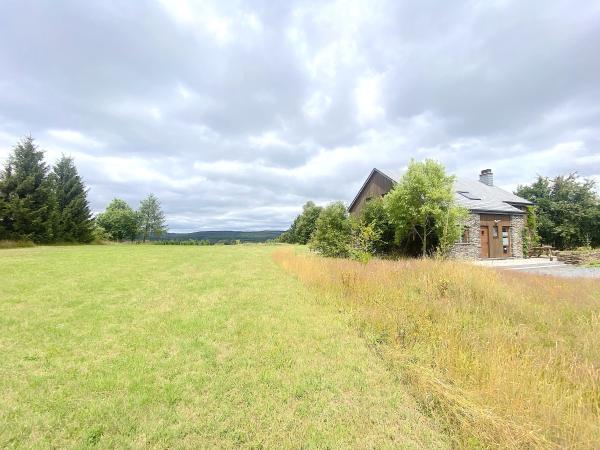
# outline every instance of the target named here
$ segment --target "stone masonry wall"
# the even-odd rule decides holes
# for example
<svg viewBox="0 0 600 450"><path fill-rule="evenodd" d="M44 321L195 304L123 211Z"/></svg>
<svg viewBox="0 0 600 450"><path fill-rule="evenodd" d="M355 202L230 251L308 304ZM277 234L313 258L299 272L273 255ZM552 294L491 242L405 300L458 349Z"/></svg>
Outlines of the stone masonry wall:
<svg viewBox="0 0 600 450"><path fill-rule="evenodd" d="M450 257L456 259L478 259L480 256L480 215L478 214L470 213L464 225L469 228L469 242L465 243L459 242L455 243L450 252Z"/></svg>
<svg viewBox="0 0 600 450"><path fill-rule="evenodd" d="M513 257L523 258L523 232L525 224L525 215L511 215L511 229L510 227L511 252Z"/></svg>

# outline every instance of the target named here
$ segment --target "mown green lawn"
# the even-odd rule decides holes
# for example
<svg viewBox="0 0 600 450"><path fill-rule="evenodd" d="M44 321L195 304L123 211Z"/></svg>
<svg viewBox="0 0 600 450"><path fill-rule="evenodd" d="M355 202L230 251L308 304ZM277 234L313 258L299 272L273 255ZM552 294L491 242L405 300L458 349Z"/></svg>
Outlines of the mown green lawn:
<svg viewBox="0 0 600 450"><path fill-rule="evenodd" d="M188 448L210 447L323 448L447 447L447 442L428 419L422 416L401 384L349 325L349 317L323 302L275 264L270 257L274 247L257 245L200 247L115 245L111 246L43 247L0 251L0 448L12 447L103 448L119 447Z"/></svg>

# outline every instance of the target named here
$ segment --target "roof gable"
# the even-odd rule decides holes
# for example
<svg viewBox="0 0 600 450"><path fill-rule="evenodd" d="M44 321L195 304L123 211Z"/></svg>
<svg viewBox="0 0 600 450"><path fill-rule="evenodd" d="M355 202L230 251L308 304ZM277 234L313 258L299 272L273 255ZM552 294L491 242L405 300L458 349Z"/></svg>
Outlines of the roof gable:
<svg viewBox="0 0 600 450"><path fill-rule="evenodd" d="M369 175L363 184L350 204L348 208L349 211L352 211L364 190L369 184L374 177L378 175L383 177L389 181L392 185L396 185L396 181L383 172L376 168L373 168Z"/></svg>

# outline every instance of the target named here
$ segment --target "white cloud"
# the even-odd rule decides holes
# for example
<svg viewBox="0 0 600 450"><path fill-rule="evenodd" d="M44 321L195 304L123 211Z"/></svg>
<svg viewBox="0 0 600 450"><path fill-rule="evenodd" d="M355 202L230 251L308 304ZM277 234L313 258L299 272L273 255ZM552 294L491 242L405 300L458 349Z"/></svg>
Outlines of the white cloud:
<svg viewBox="0 0 600 450"><path fill-rule="evenodd" d="M385 111L382 105L382 74L363 77L359 80L355 89L355 99L357 111L357 119L362 124L366 124L375 121L380 120L385 117Z"/></svg>

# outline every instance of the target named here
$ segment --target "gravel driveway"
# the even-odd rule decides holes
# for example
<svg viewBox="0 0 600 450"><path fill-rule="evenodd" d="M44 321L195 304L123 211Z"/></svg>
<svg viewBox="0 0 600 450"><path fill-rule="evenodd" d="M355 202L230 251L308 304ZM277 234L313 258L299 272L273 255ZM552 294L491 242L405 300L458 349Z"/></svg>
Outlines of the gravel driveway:
<svg viewBox="0 0 600 450"><path fill-rule="evenodd" d="M600 268L595 268L576 266L564 264L558 265L546 266L531 266L505 267L510 270L523 271L530 273L545 274L563 277L577 277L600 278Z"/></svg>
<svg viewBox="0 0 600 450"><path fill-rule="evenodd" d="M529 259L486 260L475 261L475 264L486 267L491 267L538 274L545 274L563 277L575 277L600 278L600 268L595 268L569 265L555 260L551 261L545 258L531 258Z"/></svg>

